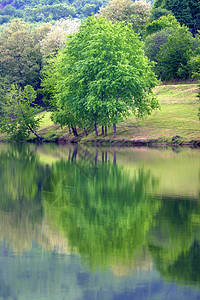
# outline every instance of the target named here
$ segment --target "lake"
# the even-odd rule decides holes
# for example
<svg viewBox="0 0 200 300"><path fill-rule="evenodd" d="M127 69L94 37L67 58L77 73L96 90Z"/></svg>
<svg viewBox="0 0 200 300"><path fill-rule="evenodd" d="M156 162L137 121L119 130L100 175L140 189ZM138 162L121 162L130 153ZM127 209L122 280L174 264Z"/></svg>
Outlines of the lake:
<svg viewBox="0 0 200 300"><path fill-rule="evenodd" d="M180 148L109 148L48 144L0 144L0 299L14 299L90 300L171 299L200 299L200 149Z"/></svg>

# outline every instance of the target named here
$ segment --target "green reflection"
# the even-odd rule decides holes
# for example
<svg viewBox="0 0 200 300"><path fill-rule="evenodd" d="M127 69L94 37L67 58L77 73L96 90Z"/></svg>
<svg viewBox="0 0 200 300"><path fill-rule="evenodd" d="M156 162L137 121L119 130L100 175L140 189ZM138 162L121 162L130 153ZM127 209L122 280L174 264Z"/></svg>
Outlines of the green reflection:
<svg viewBox="0 0 200 300"><path fill-rule="evenodd" d="M30 147L29 145L19 144L10 144L7 149L7 151L1 152L0 157L0 176L1 196L1 200L0 205L7 204L9 198L11 202L16 202L20 201L24 199L32 201L40 201L40 197L42 184L44 176L44 167L41 166L35 153L36 149L35 147Z"/></svg>
<svg viewBox="0 0 200 300"><path fill-rule="evenodd" d="M41 202L41 191L45 170L40 164L35 153L35 147L30 147L29 145L19 144L10 144L5 151L0 152L0 188L1 192L0 203L0 240L5 242L15 252L19 254L26 250L31 250L33 241L42 240L36 232L40 232L41 225L43 216Z"/></svg>
<svg viewBox="0 0 200 300"><path fill-rule="evenodd" d="M149 235L149 248L152 255L158 271L167 279L186 284L187 283L200 283L200 264L199 260L200 250L200 217L200 206L199 202L180 199L170 199L163 198L162 207L157 216L156 225Z"/></svg>
<svg viewBox="0 0 200 300"><path fill-rule="evenodd" d="M54 227L59 229L67 239L71 250L79 253L87 259L93 268L99 265L103 267L107 265L126 265L133 264L135 255L143 249L147 244L146 236L154 222L154 217L160 206L160 201L156 201L152 193L148 193L149 190L153 191L156 185L156 181L148 170L140 169L136 169L131 172L109 161L96 164L95 157L93 161L83 160L79 160L75 162L71 160L65 161L63 160L53 165L51 171L51 175L44 185L43 195L44 199L45 215Z"/></svg>

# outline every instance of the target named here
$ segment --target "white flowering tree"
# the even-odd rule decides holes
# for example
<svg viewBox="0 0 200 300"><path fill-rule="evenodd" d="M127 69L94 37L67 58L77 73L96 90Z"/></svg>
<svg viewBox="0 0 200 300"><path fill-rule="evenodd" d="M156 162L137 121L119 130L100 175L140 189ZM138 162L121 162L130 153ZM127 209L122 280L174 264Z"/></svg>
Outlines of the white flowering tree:
<svg viewBox="0 0 200 300"><path fill-rule="evenodd" d="M65 42L68 34L72 34L78 32L80 25L81 21L77 18L72 19L66 18L68 19L61 19L56 22L55 25L53 25L51 29L41 41L40 43L41 49L41 51L44 57L49 57L53 55L57 54L58 50L65 46Z"/></svg>

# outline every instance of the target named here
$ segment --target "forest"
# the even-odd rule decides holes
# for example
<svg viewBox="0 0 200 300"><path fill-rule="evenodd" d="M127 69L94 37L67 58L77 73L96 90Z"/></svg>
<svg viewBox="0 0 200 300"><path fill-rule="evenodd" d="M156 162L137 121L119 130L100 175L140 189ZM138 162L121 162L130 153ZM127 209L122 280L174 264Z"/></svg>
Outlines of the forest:
<svg viewBox="0 0 200 300"><path fill-rule="evenodd" d="M2 133L6 133L12 140L26 140L31 133L39 140L43 140L37 133L43 111L50 111L52 121L62 127L67 126L70 133L78 136L78 129L82 128L86 136L94 128L97 137L98 133L97 127L101 127L102 135L107 135L108 128L112 127L116 138L116 125L133 115L139 118L150 115L153 110L161 108L153 89L160 83L173 80L194 80L200 77L200 2L193 0L176 1L172 0L167 1L161 0L150 1L114 0L68 1L50 0L46 1L0 0L0 129Z"/></svg>

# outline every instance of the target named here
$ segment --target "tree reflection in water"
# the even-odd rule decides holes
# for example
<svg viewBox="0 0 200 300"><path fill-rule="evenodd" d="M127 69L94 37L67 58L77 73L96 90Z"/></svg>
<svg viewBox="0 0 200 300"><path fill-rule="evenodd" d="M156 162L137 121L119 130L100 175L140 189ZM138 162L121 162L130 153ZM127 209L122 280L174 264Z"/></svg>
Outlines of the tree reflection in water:
<svg viewBox="0 0 200 300"><path fill-rule="evenodd" d="M82 159L75 161L77 153L73 153L68 161L63 160L53 165L51 171L51 175L45 183L43 192L44 200L45 215L65 236L72 251L80 253L89 263L94 269L98 266L104 267L108 265L134 265L135 255L142 251L147 245L147 241L146 236L154 222L154 218L160 207L160 203L149 190L154 190L155 186L155 180L148 170L140 169L136 169L131 173L122 167L116 165L116 153L114 156L114 164L107 160L107 152L96 153L93 160ZM101 157L101 162L97 162L97 157Z"/></svg>

